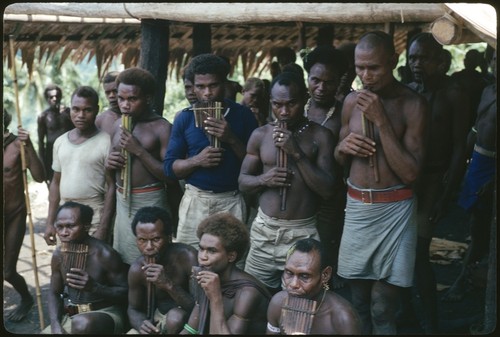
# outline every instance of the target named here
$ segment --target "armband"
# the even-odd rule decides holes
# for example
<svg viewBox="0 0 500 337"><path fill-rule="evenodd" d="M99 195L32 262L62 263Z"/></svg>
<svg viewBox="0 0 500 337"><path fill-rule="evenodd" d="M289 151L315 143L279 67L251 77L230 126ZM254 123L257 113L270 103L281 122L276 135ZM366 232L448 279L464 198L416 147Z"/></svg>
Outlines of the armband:
<svg viewBox="0 0 500 337"><path fill-rule="evenodd" d="M477 134L477 130L474 126L471 128L471 132L472 131Z"/></svg>
<svg viewBox="0 0 500 337"><path fill-rule="evenodd" d="M267 329L271 332L276 333L280 333L281 331L282 330L278 327L276 327L272 325L268 322L267 325Z"/></svg>
<svg viewBox="0 0 500 337"><path fill-rule="evenodd" d="M188 332L193 335L199 334L199 332L188 324L187 323L184 325L184 329Z"/></svg>

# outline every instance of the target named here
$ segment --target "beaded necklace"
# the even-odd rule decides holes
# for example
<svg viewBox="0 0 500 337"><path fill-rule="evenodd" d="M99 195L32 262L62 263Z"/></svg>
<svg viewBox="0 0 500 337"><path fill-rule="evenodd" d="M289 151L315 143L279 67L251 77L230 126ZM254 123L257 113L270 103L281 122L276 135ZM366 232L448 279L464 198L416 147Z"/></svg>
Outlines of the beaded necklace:
<svg viewBox="0 0 500 337"><path fill-rule="evenodd" d="M336 109L336 101L332 107L331 107L327 113L325 118L321 124L320 125L324 126L324 125L333 115ZM306 118L307 117L308 117L309 112L311 103L311 98L309 98L304 108Z"/></svg>

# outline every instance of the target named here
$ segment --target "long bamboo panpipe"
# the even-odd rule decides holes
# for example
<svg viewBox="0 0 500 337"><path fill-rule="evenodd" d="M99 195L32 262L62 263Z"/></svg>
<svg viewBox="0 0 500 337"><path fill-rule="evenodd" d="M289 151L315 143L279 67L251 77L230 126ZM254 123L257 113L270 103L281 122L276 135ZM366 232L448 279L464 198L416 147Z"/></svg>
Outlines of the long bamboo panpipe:
<svg viewBox="0 0 500 337"><path fill-rule="evenodd" d="M155 286L153 283L149 282L147 284L147 319L149 319L152 323L154 319L154 313L156 308L155 299ZM149 264L157 262L154 256L145 256L145 262Z"/></svg>
<svg viewBox="0 0 500 337"><path fill-rule="evenodd" d="M88 245L82 243L66 242L62 242L61 245L61 254L62 258L61 267L63 275L65 275L69 272L71 268L76 268L84 270L86 269L86 263L89 249ZM77 290L76 300L80 300L81 291Z"/></svg>
<svg viewBox="0 0 500 337"><path fill-rule="evenodd" d="M375 133L374 126L373 122L369 120L365 117L364 113L362 113L362 125L363 135L373 140L375 139ZM376 183L377 182L379 181L378 165L377 160L377 155L376 153L374 154L369 156L369 163L370 167L372 167Z"/></svg>
<svg viewBox="0 0 500 337"><path fill-rule="evenodd" d="M126 163L125 167L121 171L121 178L123 182L124 200L128 200L129 210L129 218L131 215L131 170L132 156L124 149L122 149L122 155L126 157ZM122 114L122 127L131 133L132 130L132 119L130 115Z"/></svg>
<svg viewBox="0 0 500 337"><path fill-rule="evenodd" d="M287 168L288 164L288 156L286 152L281 148L279 148L278 151L278 155L277 166ZM281 208L280 206L281 211L287 210L286 209L287 187L281 187L280 189L281 203ZM283 129L287 129L287 123L284 121L278 121L278 127Z"/></svg>
<svg viewBox="0 0 500 337"><path fill-rule="evenodd" d="M29 194L27 176L27 168L25 146L24 142L21 142L20 152L21 156L23 181L25 193L25 202L27 210L27 215L28 219L31 244L32 259L35 282L37 304L41 331L45 328L42 303L41 297L41 293L38 276L38 270L37 266L34 233L34 227L32 219ZM15 104L18 121L18 127L21 128L22 124L21 113L19 103L19 91L18 87L15 60L14 45L13 47L14 39L13 35L9 35L9 43L11 63L12 74L15 92Z"/></svg>

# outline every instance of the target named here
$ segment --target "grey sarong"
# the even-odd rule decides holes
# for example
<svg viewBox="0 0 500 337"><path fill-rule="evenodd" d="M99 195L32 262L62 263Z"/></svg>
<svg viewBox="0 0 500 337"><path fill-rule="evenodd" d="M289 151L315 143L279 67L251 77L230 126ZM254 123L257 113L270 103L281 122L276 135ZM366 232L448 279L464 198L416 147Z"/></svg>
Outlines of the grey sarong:
<svg viewBox="0 0 500 337"><path fill-rule="evenodd" d="M416 199L413 198L391 203L382 203L366 204L348 196L344 228L339 253L338 275L347 279L359 279L382 280L394 285L402 287L408 287L412 286L416 247L417 230L416 219Z"/></svg>

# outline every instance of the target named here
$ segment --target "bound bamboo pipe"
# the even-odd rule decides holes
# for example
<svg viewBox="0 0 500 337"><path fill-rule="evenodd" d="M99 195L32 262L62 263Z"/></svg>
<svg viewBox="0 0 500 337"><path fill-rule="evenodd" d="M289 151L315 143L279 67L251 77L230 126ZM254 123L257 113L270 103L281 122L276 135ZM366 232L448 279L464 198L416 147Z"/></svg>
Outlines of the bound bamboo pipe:
<svg viewBox="0 0 500 337"><path fill-rule="evenodd" d="M34 228L32 219L29 194L27 176L27 167L25 150L25 146L24 142L21 142L20 152L21 156L23 181L25 193L25 204L26 204L31 244L32 259L35 282L37 304L41 331L45 328L40 288L38 276L38 270L37 266L34 233ZM15 61L15 56L13 43L14 39L13 35L9 35L9 43L11 63L12 74L15 92L15 104L18 121L18 127L21 128L22 124L21 113L19 103L19 93Z"/></svg>
<svg viewBox="0 0 500 337"><path fill-rule="evenodd" d="M278 150L278 158L277 163L278 167L282 167L287 168L288 164L288 157L286 152L280 147ZM287 187L281 187L280 189L281 203L281 208L280 206L281 211L287 210L286 209ZM278 127L283 129L287 129L287 123L284 121L278 121Z"/></svg>
<svg viewBox="0 0 500 337"><path fill-rule="evenodd" d="M122 155L126 157L126 163L125 167L121 171L121 178L123 182L124 200L128 200L129 210L129 217L131 214L131 166L132 158L130 154L124 149L122 149ZM130 132L132 131L132 120L130 116L122 113L122 127L126 130Z"/></svg>
<svg viewBox="0 0 500 337"><path fill-rule="evenodd" d="M155 287L153 283L148 281L147 286L147 319L149 319L152 323L154 319L154 313L156 308L155 299ZM149 264L157 262L154 256L145 256L145 262Z"/></svg>
<svg viewBox="0 0 500 337"><path fill-rule="evenodd" d="M366 118L365 114L363 112L362 115L362 125L363 135L373 140L375 140L375 133L374 126L373 122ZM377 158L377 154L375 153L369 157L369 163L370 167L372 167L374 175L375 181L379 183L379 176ZM366 87L363 88L370 91L370 88Z"/></svg>

